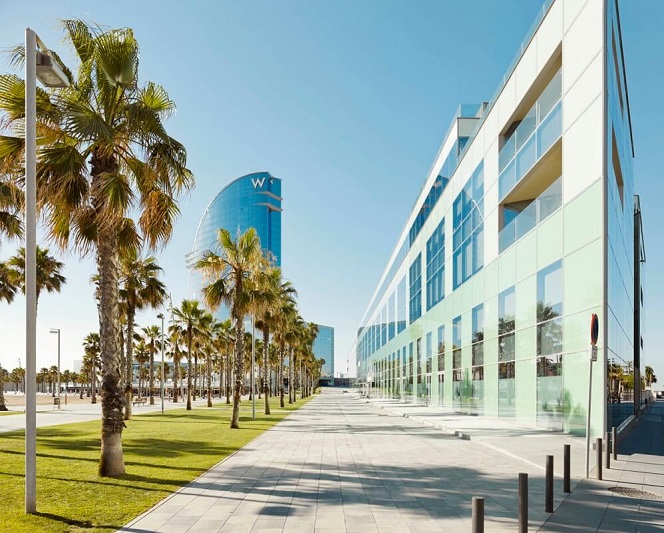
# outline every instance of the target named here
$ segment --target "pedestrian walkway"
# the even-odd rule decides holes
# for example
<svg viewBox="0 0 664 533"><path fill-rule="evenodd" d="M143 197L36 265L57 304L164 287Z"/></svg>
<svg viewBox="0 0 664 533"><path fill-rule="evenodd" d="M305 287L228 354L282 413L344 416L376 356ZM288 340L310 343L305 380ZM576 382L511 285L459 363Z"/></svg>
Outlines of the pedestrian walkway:
<svg viewBox="0 0 664 533"><path fill-rule="evenodd" d="M64 406L60 409L55 409L51 407L39 406L36 415L36 421L37 427L44 427L78 422L82 422L101 419L101 397L96 404L79 404ZM22 413L8 416L0 416L0 433L16 431L25 429L25 415ZM145 405L133 407L133 415L138 415L161 411L161 399L155 398L155 405ZM164 406L165 410L185 408L187 401L177 403L165 402ZM192 406L205 405L208 400L200 399L192 402ZM24 411L25 406L13 406L11 411Z"/></svg>
<svg viewBox="0 0 664 533"><path fill-rule="evenodd" d="M516 531L517 481L519 471L529 473L529 513L531 530L537 530L549 516L544 510L544 463L548 442L538 430L524 430L518 447L510 439L507 425L491 443L477 435L466 440L417 419L415 409L406 417L399 413L399 404L377 405L329 389L242 449L123 528L122 532L200 532L251 533L256 532L365 533L471 531L471 497L485 497L486 531ZM562 479L555 479L555 506L562 501ZM525 459L520 456L523 448L533 448L526 455ZM569 438L557 433L556 438L564 440ZM513 444L500 449L505 441Z"/></svg>
<svg viewBox="0 0 664 533"><path fill-rule="evenodd" d="M632 532L644 533L664 532L664 402L655 402L618 447L618 461L611 461L611 468L603 471L603 481L583 480L549 519L540 531L547 532L589 531L625 533Z"/></svg>

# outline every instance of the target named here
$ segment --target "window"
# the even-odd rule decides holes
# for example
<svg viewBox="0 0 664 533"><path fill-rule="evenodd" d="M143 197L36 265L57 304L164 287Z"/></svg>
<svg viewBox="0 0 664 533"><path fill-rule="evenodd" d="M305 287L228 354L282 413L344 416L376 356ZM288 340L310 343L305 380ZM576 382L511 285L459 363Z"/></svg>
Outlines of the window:
<svg viewBox="0 0 664 533"><path fill-rule="evenodd" d="M411 265L409 270L410 292L409 322L411 323L418 319L422 315L421 288L421 254L419 254Z"/></svg>
<svg viewBox="0 0 664 533"><path fill-rule="evenodd" d="M453 203L453 287L457 288L483 267L483 206L484 186L483 163L479 164Z"/></svg>
<svg viewBox="0 0 664 533"><path fill-rule="evenodd" d="M483 304L480 304L472 309L472 325L473 329L472 340L472 362L473 368L472 370L473 380L484 380L483 369L483 351L484 329L484 321Z"/></svg>
<svg viewBox="0 0 664 533"><path fill-rule="evenodd" d="M499 294L499 314L498 335L499 359L499 379L513 379L515 376L515 313L516 309L515 300L515 290L512 286Z"/></svg>
<svg viewBox="0 0 664 533"><path fill-rule="evenodd" d="M429 374L432 372L432 358L433 354L432 339L432 334L430 331L426 336L426 373Z"/></svg>
<svg viewBox="0 0 664 533"><path fill-rule="evenodd" d="M405 330L406 326L407 314L406 282L406 276L404 275L402 279L399 283L397 287L397 334Z"/></svg>
<svg viewBox="0 0 664 533"><path fill-rule="evenodd" d="M388 304L389 323L388 324L388 340L392 340L394 338L396 330L395 327L396 302L396 296L393 292L389 299Z"/></svg>
<svg viewBox="0 0 664 533"><path fill-rule="evenodd" d="M427 275L427 311L435 305L444 299L444 260L445 256L444 239L444 220L443 218L426 243L427 265L426 271Z"/></svg>
<svg viewBox="0 0 664 533"><path fill-rule="evenodd" d="M461 348L462 344L461 327L461 315L453 319L453 381L461 381Z"/></svg>
<svg viewBox="0 0 664 533"><path fill-rule="evenodd" d="M538 300L537 305L537 373L538 377L553 376L561 375L562 357L562 307L563 303L562 262L559 260L538 272L537 279Z"/></svg>
<svg viewBox="0 0 664 533"><path fill-rule="evenodd" d="M437 335L438 345L438 371L442 373L445 369L445 353L444 330L444 326L439 326Z"/></svg>
<svg viewBox="0 0 664 533"><path fill-rule="evenodd" d="M417 383L420 384L422 383L422 339L418 338L416 342L416 350L417 372Z"/></svg>

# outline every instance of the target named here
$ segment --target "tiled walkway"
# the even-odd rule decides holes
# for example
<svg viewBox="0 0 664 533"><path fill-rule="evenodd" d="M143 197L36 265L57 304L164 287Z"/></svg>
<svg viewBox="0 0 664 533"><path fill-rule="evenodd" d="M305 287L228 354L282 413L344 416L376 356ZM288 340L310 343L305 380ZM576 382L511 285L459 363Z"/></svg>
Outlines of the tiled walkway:
<svg viewBox="0 0 664 533"><path fill-rule="evenodd" d="M446 432L350 397L335 390L327 390L318 397L238 452L125 527L124 532L329 532L356 532L360 533L470 531L470 502L473 495L484 496L487 516L486 531L512 531L516 530L517 472L528 472L530 476L529 496L531 528L535 531L545 520L543 470L536 465L519 459L515 450L503 452L497 447L460 439ZM560 504L562 482L556 478L556 505ZM542 439L530 439L534 446Z"/></svg>

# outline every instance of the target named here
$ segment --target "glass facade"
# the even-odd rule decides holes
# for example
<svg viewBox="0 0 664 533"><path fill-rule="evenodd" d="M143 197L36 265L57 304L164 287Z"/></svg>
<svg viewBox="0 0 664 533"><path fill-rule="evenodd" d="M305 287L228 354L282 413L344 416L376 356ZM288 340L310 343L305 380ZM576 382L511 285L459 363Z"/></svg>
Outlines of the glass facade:
<svg viewBox="0 0 664 533"><path fill-rule="evenodd" d="M217 234L219 229L223 228L228 230L234 238L238 232L243 232L252 227L256 230L263 249L274 261L278 267L281 262L281 180L266 172L260 172L243 176L235 180L222 189L206 208L199 223L194 239L192 250L187 257L187 261L190 265L200 258L205 251L210 250L219 253ZM201 291L204 282L199 273L191 267L189 277L189 296L201 300ZM219 319L228 318L228 311L222 307L217 313Z"/></svg>
<svg viewBox="0 0 664 533"><path fill-rule="evenodd" d="M517 423L584 435L588 406L589 346L588 323L593 312L601 318L597 363L593 363L591 434L597 436L631 416L638 401L640 359L635 357L644 340L635 341L635 308L640 309L643 299L635 271L633 150L619 21L616 0L579 4L569 0L547 1L516 61L511 65L494 101L475 107L475 118L456 118L427 177L376 292L368 306L356 343L359 377L372 369L388 384L394 374L384 374L386 361L396 360L401 383L378 391L407 401L434 404L460 412L509 419ZM374 343L370 330L395 316L395 334ZM585 11L585 15L563 20L563 9ZM426 300L421 302L423 267Z"/></svg>
<svg viewBox="0 0 664 533"><path fill-rule="evenodd" d="M313 352L316 359L325 359L321 372L321 377L334 377L334 328L328 326L318 325L318 334L313 345Z"/></svg>

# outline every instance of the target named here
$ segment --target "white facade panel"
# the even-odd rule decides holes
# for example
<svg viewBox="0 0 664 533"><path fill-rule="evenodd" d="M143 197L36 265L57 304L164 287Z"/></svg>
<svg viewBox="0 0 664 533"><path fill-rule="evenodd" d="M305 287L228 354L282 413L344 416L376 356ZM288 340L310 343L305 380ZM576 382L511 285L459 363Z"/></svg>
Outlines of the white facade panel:
<svg viewBox="0 0 664 533"><path fill-rule="evenodd" d="M603 23L604 19L602 10L603 0L589 0L585 7L564 37L563 42L563 63L565 73L563 79L563 94L570 88L587 68L593 59L603 48Z"/></svg>
<svg viewBox="0 0 664 533"><path fill-rule="evenodd" d="M602 54L598 53L592 62L571 87L565 95L563 110L563 130L573 124L585 111L588 107L602 92L602 84L603 62ZM563 78L567 74L563 71Z"/></svg>
<svg viewBox="0 0 664 533"><path fill-rule="evenodd" d="M537 61L537 68L542 69L552 56L562 40L563 34L563 21L562 4L559 2L555 2L550 9L544 21L540 27L536 35Z"/></svg>
<svg viewBox="0 0 664 533"><path fill-rule="evenodd" d="M601 178L603 169L602 159L603 155L603 99L599 95L582 115L570 126L563 132L563 202L567 203L596 180Z"/></svg>

